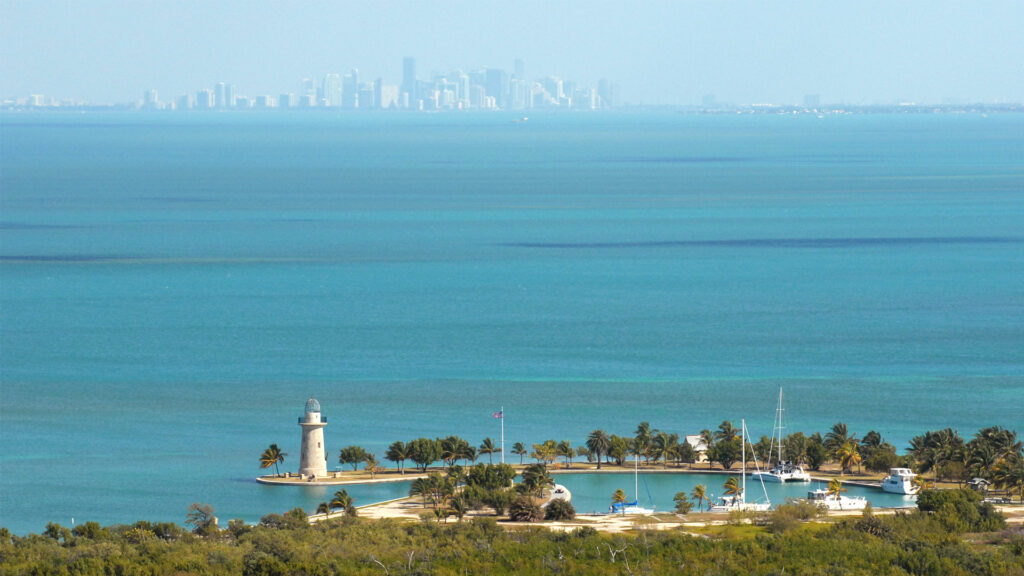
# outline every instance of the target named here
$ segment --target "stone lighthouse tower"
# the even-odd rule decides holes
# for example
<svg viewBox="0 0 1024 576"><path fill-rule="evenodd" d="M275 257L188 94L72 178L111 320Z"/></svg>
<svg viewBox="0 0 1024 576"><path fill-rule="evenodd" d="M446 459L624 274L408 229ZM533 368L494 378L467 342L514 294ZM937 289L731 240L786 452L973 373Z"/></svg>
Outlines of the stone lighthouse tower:
<svg viewBox="0 0 1024 576"><path fill-rule="evenodd" d="M327 425L327 419L321 416L319 403L315 398L311 397L306 403L304 415L297 420L302 429L302 438L299 474L303 477L326 477L327 475L323 428Z"/></svg>

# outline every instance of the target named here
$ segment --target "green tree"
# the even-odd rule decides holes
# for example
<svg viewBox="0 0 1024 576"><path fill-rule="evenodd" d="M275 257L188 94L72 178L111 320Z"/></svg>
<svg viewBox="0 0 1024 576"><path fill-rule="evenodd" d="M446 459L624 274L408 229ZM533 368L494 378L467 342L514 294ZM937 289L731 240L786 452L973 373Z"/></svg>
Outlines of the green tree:
<svg viewBox="0 0 1024 576"><path fill-rule="evenodd" d="M533 444L534 451L531 453L531 457L535 458L538 463L546 465L550 463L553 463L557 456L557 444L552 438L542 443L538 444Z"/></svg>
<svg viewBox="0 0 1024 576"><path fill-rule="evenodd" d="M729 441L740 436L741 431L732 424L732 422L726 420L719 425L718 429L714 434L714 439L716 442L723 441Z"/></svg>
<svg viewBox="0 0 1024 576"><path fill-rule="evenodd" d="M528 452L525 446L522 442L516 442L513 446L511 450L511 454L519 455L521 460L520 464L522 465L524 457Z"/></svg>
<svg viewBox="0 0 1024 576"><path fill-rule="evenodd" d="M824 445L829 457L837 459L840 448L849 443L856 445L858 441L855 434L849 433L846 423L837 422L825 436L824 441Z"/></svg>
<svg viewBox="0 0 1024 576"><path fill-rule="evenodd" d="M410 441L407 446L409 457L422 472L426 472L429 465L441 459L440 447L436 440L421 437L417 439Z"/></svg>
<svg viewBox="0 0 1024 576"><path fill-rule="evenodd" d="M265 469L273 466L275 469L275 475L280 476L279 471L278 464L284 462L286 454L275 444L271 444L263 453L260 458L260 468Z"/></svg>
<svg viewBox="0 0 1024 576"><path fill-rule="evenodd" d="M708 451L708 455L709 460L719 463L726 470L731 469L732 465L741 459L745 443L737 436L727 440L720 440Z"/></svg>
<svg viewBox="0 0 1024 576"><path fill-rule="evenodd" d="M214 508L208 504L194 503L189 506L185 524L192 527L192 531L197 534L206 535L216 531L216 524L217 520L214 514Z"/></svg>
<svg viewBox="0 0 1024 576"><path fill-rule="evenodd" d="M495 440L487 436L481 443L477 451L480 456L487 454L489 463L493 464L493 454L501 451L496 445Z"/></svg>
<svg viewBox="0 0 1024 576"><path fill-rule="evenodd" d="M646 462L653 435L650 426L648 422L641 422L634 433L633 446L634 453L638 456L643 456Z"/></svg>
<svg viewBox="0 0 1024 576"><path fill-rule="evenodd" d="M574 454L575 456L575 451L572 446L571 442L568 440L563 440L557 444L555 451L556 455L564 458L566 468L571 467Z"/></svg>
<svg viewBox="0 0 1024 576"><path fill-rule="evenodd" d="M692 510L693 504L689 499L686 492L677 492L672 500L675 502L675 511L677 514L684 515L688 513Z"/></svg>
<svg viewBox="0 0 1024 576"><path fill-rule="evenodd" d="M410 458L410 451L408 446L402 441L394 441L388 448L385 454L385 457L388 461L395 462L400 471L404 476L405 470L405 461Z"/></svg>
<svg viewBox="0 0 1024 576"><path fill-rule="evenodd" d="M703 429L700 433L700 438L705 448L705 457L710 469L713 468L713 461L710 457L710 451L713 447L715 443L715 436L710 429Z"/></svg>
<svg viewBox="0 0 1024 576"><path fill-rule="evenodd" d="M329 503L329 510L339 509L343 510L346 515L353 517L357 515L357 510L354 505L355 499L350 496L344 488L342 490L335 492L333 497Z"/></svg>
<svg viewBox="0 0 1024 576"><path fill-rule="evenodd" d="M554 486L554 480L550 475L545 465L539 463L530 465L523 471L521 483L522 489L528 494L540 496L547 488Z"/></svg>
<svg viewBox="0 0 1024 576"><path fill-rule="evenodd" d="M615 461L616 465L621 466L623 465L628 455L630 448L630 442L625 438L612 434L609 440L609 447L607 454L610 459Z"/></svg>
<svg viewBox="0 0 1024 576"><path fill-rule="evenodd" d="M836 451L835 455L841 467L841 475L851 472L853 465L857 465L859 474L859 466L861 462L861 457L856 444L851 441L843 445Z"/></svg>
<svg viewBox="0 0 1024 576"><path fill-rule="evenodd" d="M368 454L362 447L356 445L352 445L345 448L341 449L339 457L339 463L343 465L346 464L351 464L354 471L358 470L358 466L365 461Z"/></svg>
<svg viewBox="0 0 1024 576"><path fill-rule="evenodd" d="M836 500L840 500L842 493L848 490L842 487L842 481L837 478L833 478L829 483L827 489L828 495L833 497Z"/></svg>
<svg viewBox="0 0 1024 576"><path fill-rule="evenodd" d="M576 513L575 509L571 503L567 500L557 499L549 502L544 508L544 516L545 520L554 521L569 521L575 519Z"/></svg>
<svg viewBox="0 0 1024 576"><path fill-rule="evenodd" d="M813 470L819 470L822 464L826 461L827 457L826 450L822 444L815 442L808 442L805 453L808 466Z"/></svg>
<svg viewBox="0 0 1024 576"><path fill-rule="evenodd" d="M699 511L703 512L703 503L707 503L710 507L710 500L707 494L706 485L698 484L693 488L692 495L693 499L698 503Z"/></svg>
<svg viewBox="0 0 1024 576"><path fill-rule="evenodd" d="M626 502L627 500L626 494L623 489L616 489L612 495L612 504L621 504Z"/></svg>
<svg viewBox="0 0 1024 576"><path fill-rule="evenodd" d="M515 522L535 522L543 518L544 513L542 509L532 496L525 494L521 494L513 500L509 506L509 519Z"/></svg>
<svg viewBox="0 0 1024 576"><path fill-rule="evenodd" d="M369 452L364 459L365 466L365 470L370 473L372 479L376 477L376 474L384 470L384 467L380 465L375 455Z"/></svg>
<svg viewBox="0 0 1024 576"><path fill-rule="evenodd" d="M604 455L608 454L611 444L609 437L605 431L598 429L590 432L586 441L587 448L595 454L598 469L601 469L602 461Z"/></svg>
<svg viewBox="0 0 1024 576"><path fill-rule="evenodd" d="M723 485L725 496L731 496L734 503L744 494L740 483L735 476L730 476Z"/></svg>

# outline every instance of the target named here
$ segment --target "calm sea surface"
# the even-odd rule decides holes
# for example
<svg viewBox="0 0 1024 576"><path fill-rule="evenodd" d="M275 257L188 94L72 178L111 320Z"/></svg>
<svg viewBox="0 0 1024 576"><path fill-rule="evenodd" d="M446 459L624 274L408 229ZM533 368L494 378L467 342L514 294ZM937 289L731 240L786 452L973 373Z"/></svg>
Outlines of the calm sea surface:
<svg viewBox="0 0 1024 576"><path fill-rule="evenodd" d="M579 445L593 428L631 435L639 422L682 435L745 417L753 435L769 434L779 387L785 388L789 430L822 431L841 420L860 436L874 428L899 447L924 430L950 426L967 436L986 424L1024 429L1024 115L700 117L666 114L537 115L515 124L511 115L68 114L0 116L0 438L0 523L19 533L41 530L47 522L183 520L190 502L210 502L220 517L251 520L298 506L312 509L332 491L256 485L259 454L273 441L289 453L284 467L294 470L301 432L295 421L311 393L323 405L332 468L341 447L356 443L381 454L391 440L458 434L476 443L500 432L492 413L504 405L506 442L569 439ZM360 504L402 495L399 486L351 489ZM655 502L672 500L652 481Z"/></svg>

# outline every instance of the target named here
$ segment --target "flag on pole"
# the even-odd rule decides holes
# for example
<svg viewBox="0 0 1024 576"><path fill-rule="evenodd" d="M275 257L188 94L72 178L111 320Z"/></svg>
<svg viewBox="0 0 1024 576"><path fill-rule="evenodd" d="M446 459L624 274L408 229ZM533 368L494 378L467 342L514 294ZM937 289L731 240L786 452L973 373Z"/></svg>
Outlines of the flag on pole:
<svg viewBox="0 0 1024 576"><path fill-rule="evenodd" d="M495 412L491 415L495 418L499 418L499 419L503 418L503 410L497 412Z"/></svg>

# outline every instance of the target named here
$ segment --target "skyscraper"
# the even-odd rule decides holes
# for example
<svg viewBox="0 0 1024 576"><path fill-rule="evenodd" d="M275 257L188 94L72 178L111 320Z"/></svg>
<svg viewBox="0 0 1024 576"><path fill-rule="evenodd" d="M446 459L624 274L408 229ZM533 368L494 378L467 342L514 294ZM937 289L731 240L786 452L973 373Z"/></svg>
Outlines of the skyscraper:
<svg viewBox="0 0 1024 576"><path fill-rule="evenodd" d="M227 107L226 100L226 86L225 82L219 82L215 88L215 95L214 106L218 108L223 108Z"/></svg>
<svg viewBox="0 0 1024 576"><path fill-rule="evenodd" d="M235 92L235 88L234 84L226 84L224 90L224 104L222 107L230 108L234 108L236 99Z"/></svg>
<svg viewBox="0 0 1024 576"><path fill-rule="evenodd" d="M323 93L324 105L328 107L340 107L342 104L342 96L343 90L341 76L336 73L332 73L325 76L322 89Z"/></svg>
<svg viewBox="0 0 1024 576"><path fill-rule="evenodd" d="M403 79L400 92L407 93L410 101L418 100L416 72L416 62L414 57L405 57L403 60Z"/></svg>
<svg viewBox="0 0 1024 576"><path fill-rule="evenodd" d="M486 70L486 79L485 88L487 96L494 98L496 107L501 108L505 108L508 91L508 77L504 70L500 69L489 69Z"/></svg>
<svg viewBox="0 0 1024 576"><path fill-rule="evenodd" d="M358 69L353 68L350 73L345 75L343 79L342 108L356 108L359 106L358 95L359 90Z"/></svg>

